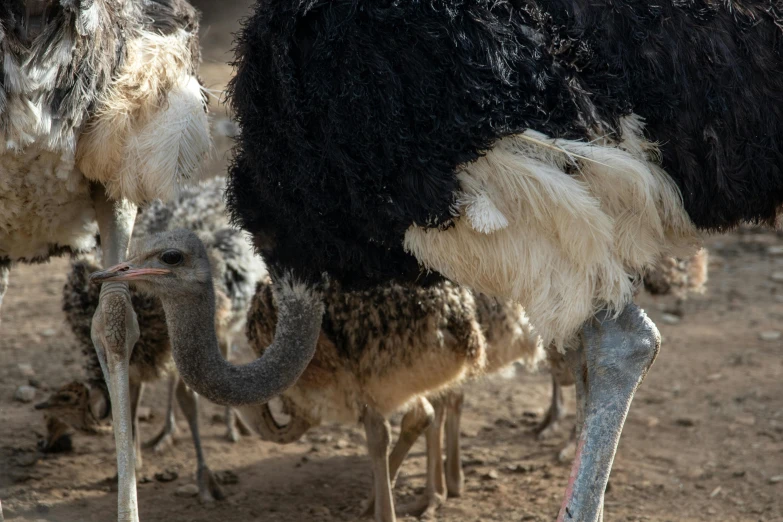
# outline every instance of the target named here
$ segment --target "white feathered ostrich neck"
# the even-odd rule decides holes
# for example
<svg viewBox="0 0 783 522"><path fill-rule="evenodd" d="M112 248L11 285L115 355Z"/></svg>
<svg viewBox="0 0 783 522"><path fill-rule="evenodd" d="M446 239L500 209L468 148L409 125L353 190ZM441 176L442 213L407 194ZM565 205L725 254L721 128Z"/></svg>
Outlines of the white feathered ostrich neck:
<svg viewBox="0 0 783 522"><path fill-rule="evenodd" d="M172 196L180 183L192 177L209 147L206 105L196 74L200 56L197 40L198 15L185 0L77 0L43 1L6 0L0 3L0 48L3 54L4 73L0 82L0 261L39 261L64 251L84 251L93 247L96 229L89 181L101 182L112 199L126 198L136 203Z"/></svg>

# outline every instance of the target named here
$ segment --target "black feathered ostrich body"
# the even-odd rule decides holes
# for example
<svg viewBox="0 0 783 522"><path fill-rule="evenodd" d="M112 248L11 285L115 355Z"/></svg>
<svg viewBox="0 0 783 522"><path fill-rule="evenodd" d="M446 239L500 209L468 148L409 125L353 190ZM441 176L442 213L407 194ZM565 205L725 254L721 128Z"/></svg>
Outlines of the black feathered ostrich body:
<svg viewBox="0 0 783 522"><path fill-rule="evenodd" d="M783 2L695 0L688 2L561 0L260 0L238 39L236 74L229 91L241 130L229 191L229 205L237 221L253 235L274 272L286 269L310 282L324 271L348 285L361 286L391 279L425 281L429 270L487 293L520 300L543 339L565 345L580 331L579 348L564 352L575 374L585 428L560 519L596 521L602 516L603 491L631 396L657 354L659 337L652 322L630 302L640 275L663 255L693 250L704 230L725 230L743 221L774 222L783 199L783 49Z"/></svg>
<svg viewBox="0 0 783 522"><path fill-rule="evenodd" d="M110 265L125 259L138 203L174 195L179 185L194 177L210 146L205 98L196 75L200 57L197 12L184 0L0 0L0 50L4 67L0 79L0 302L6 289L11 263L44 261L53 255L90 250L95 246L96 231L100 233L104 262ZM139 334L126 284L103 285L99 307L92 325L92 335L111 394L118 457L119 493L118 521L138 521L128 390L128 358Z"/></svg>
<svg viewBox="0 0 783 522"><path fill-rule="evenodd" d="M537 2L385 1L261 1L240 36L232 99L242 130L232 181L230 205L238 221L257 236L269 259L309 274L325 271L349 283L420 277L422 265L483 291L520 298L543 334L556 337L572 333L594 307L628 303L633 290L629 280L663 253L696 240L698 229L726 229L742 221L773 221L783 198L783 146L777 138L783 129L783 80L781 2L632 2L541 1Z"/></svg>

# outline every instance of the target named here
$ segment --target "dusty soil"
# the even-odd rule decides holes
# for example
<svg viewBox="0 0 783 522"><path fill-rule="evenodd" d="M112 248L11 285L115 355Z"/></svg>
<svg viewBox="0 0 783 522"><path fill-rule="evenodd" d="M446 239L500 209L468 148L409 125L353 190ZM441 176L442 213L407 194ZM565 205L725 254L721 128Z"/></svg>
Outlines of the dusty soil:
<svg viewBox="0 0 783 522"><path fill-rule="evenodd" d="M664 337L664 349L634 402L624 433L606 500L606 519L634 521L783 521L783 340L762 341L759 333L783 328L783 284L772 281L772 273L783 272L783 257L770 254L770 246L783 246L783 239L773 233L747 230L708 241L712 253L710 290L686 303L684 319L676 325L662 322L662 310L672 302L641 295L640 302L657 322ZM73 452L35 458L37 440L43 433L42 415L27 404L14 401L15 389L30 379L20 373L20 362L33 365L40 400L51 390L81 375L79 350L60 312L60 296L68 264L64 259L46 265L15 268L0 324L0 493L7 521L105 522L116 518L115 461L112 436L75 436ZM194 481L194 454L186 424L180 415L177 444L162 457L147 451L138 491L143 522L354 520L370 485L370 468L365 456L363 432L357 427L325 427L312 431L302 442L280 447L246 437L236 445L225 441L220 408L202 401L202 422L206 455L213 470L235 472L239 482L224 486L228 499L205 507L197 499L175 497L175 490ZM450 499L438 515L441 521L554 520L567 479L569 466L557 462L556 451L566 441L567 430L549 441L537 441L531 431L549 401L549 376L518 373L468 386L463 428L467 491L461 499ZM201 1L208 9L203 26L205 54L203 75L208 86L219 92L230 74L230 33L245 9L241 4ZM398 502L410 501L424 484L423 444L419 441L403 470L397 489ZM147 390L144 403L152 408L152 418L141 426L145 440L158 432L165 410L165 384L160 382ZM211 169L222 170L229 139L221 137ZM171 482L157 482L155 473L172 470L180 477ZM226 110L213 103L216 126L225 125Z"/></svg>

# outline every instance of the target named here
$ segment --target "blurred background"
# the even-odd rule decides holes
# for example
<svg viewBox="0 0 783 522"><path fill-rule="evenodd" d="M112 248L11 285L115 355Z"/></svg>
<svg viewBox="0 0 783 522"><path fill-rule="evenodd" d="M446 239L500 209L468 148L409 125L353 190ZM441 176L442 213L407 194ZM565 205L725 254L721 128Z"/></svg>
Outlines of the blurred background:
<svg viewBox="0 0 783 522"><path fill-rule="evenodd" d="M665 340L661 354L638 394L627 422L606 498L607 521L783 521L783 235L747 226L735 233L710 239L710 278L705 295L693 297L675 315L673 298L640 297L639 301L658 325ZM35 446L45 432L42 415L31 406L54 389L81 376L81 353L61 313L61 294L70 261L62 258L45 265L14 268L0 324L0 490L6 521L106 522L116 518L114 437L76 435L72 452L41 456ZM180 414L177 444L161 456L146 451L139 486L140 511L143 522L211 522L355 520L371 486L362 429L327 425L312 431L296 444L278 446L246 437L234 445L225 440L222 409L202 400L202 431L207 459L212 469L220 473L228 499L207 506L182 491L193 482L194 453L186 423ZM546 371L533 375L520 370L468 386L463 424L466 489L462 498L450 499L438 514L439 521L554 521L570 468L556 457L566 441L574 418L569 414L560 433L547 440L537 440L532 431L549 405L550 379ZM210 107L216 150L208 168L211 175L223 175L234 129L221 94L231 74L232 36L251 1L192 0L201 11L202 79L212 93ZM401 502L411 499L423 489L425 464L421 440L403 467L396 492ZM145 391L141 439L148 439L158 431L165 417L166 384L162 381ZM21 385L35 389L33 398L22 400L16 393ZM567 407L573 413L573 390L566 389ZM246 357L242 343L237 344L239 357Z"/></svg>

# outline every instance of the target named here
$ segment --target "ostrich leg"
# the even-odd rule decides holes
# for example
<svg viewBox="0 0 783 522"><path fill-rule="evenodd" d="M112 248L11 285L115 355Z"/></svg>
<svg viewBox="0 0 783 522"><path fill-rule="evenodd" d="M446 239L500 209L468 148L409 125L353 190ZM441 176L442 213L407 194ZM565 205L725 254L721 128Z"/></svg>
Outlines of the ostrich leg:
<svg viewBox="0 0 783 522"><path fill-rule="evenodd" d="M188 422L190 429L196 455L197 463L197 480L200 500L205 503L212 502L216 500L223 500L225 496L216 481L211 471L207 466L202 447L199 429L198 400L197 394L191 390L179 379L176 391L177 400Z"/></svg>
<svg viewBox="0 0 783 522"><path fill-rule="evenodd" d="M654 324L637 306L630 304L616 318L607 312L600 313L583 327L580 347L567 353L567 358L576 379L577 405L577 422L583 421L575 457L564 500L557 521L597 522L602 520L604 494L622 429L634 394L656 357L660 347L660 336Z"/></svg>
<svg viewBox="0 0 783 522"><path fill-rule="evenodd" d="M138 323L131 304L130 293L126 282L110 282L102 285L99 305L93 318L91 334L110 393L117 458L118 483L118 522L139 522L136 488L135 461L129 383L129 361L132 350L139 337ZM96 184L93 188L93 201L100 232L104 266L109 267L125 260L136 214L135 206L127 202L109 200L102 186Z"/></svg>
<svg viewBox="0 0 783 522"><path fill-rule="evenodd" d="M449 394L446 399L447 403L447 408L445 424L445 444L447 457L445 471L445 476L447 488L448 497L461 497L464 487L464 473L462 467L460 440L460 429L462 409L464 401L464 394L461 390Z"/></svg>
<svg viewBox="0 0 783 522"><path fill-rule="evenodd" d="M4 260L6 261L0 260L0 322L2 318L2 305L4 296L7 290L9 280L10 268L10 261Z"/></svg>
<svg viewBox="0 0 783 522"><path fill-rule="evenodd" d="M175 376L169 378L168 399L167 412L163 428L158 434L148 441L143 444L143 448L152 448L156 454L161 454L174 443L174 437L177 433L176 417L174 411L174 404L176 389L179 382L179 377Z"/></svg>
<svg viewBox="0 0 783 522"><path fill-rule="evenodd" d="M404 416L401 423L400 435L389 456L389 472L391 488L394 489L399 470L413 445L424 431L430 426L435 416L433 407L425 397L419 397L414 405ZM375 491L373 486L363 514L364 517L373 516L375 503Z"/></svg>
<svg viewBox="0 0 783 522"><path fill-rule="evenodd" d="M550 437L560 429L560 422L565 418L565 413L563 395L561 386L557 380L557 378L553 373L552 378L552 397L550 406L543 420L534 430L538 439L543 440Z"/></svg>
<svg viewBox="0 0 783 522"><path fill-rule="evenodd" d="M384 417L368 406L363 413L362 420L365 428L368 451L372 463L373 475L373 485L375 496L374 508L375 522L396 522L390 477L389 463L390 425Z"/></svg>

